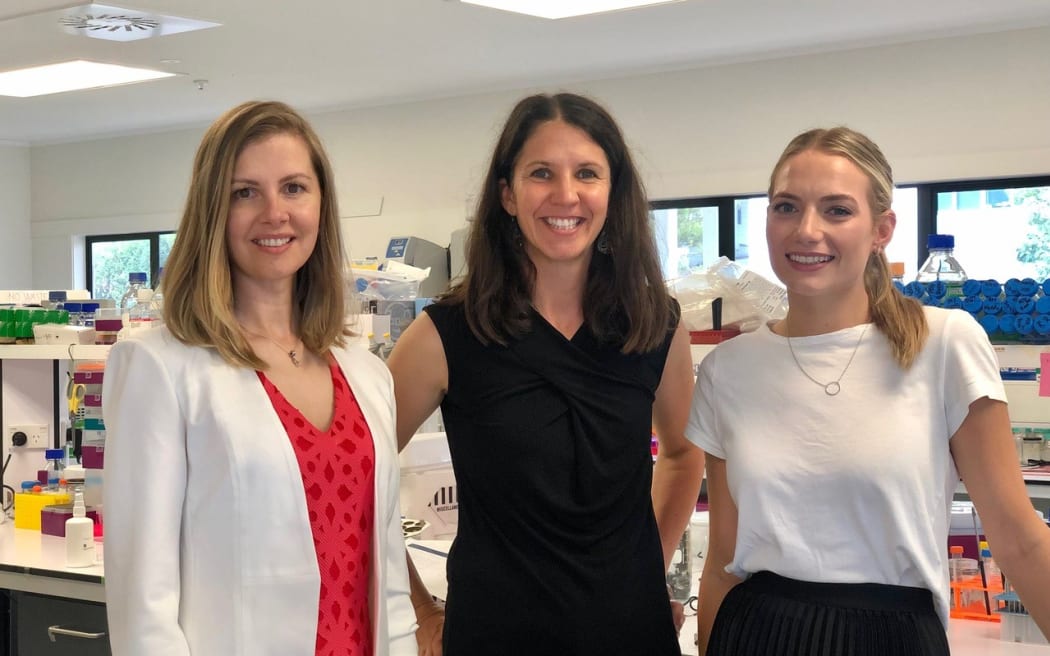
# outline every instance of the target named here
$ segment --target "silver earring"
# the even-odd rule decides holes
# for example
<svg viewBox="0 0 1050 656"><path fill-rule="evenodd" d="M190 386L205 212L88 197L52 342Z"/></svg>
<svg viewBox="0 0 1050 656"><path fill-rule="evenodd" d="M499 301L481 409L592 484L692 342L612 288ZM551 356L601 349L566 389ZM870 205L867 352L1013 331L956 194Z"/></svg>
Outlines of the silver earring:
<svg viewBox="0 0 1050 656"><path fill-rule="evenodd" d="M610 245L607 233L604 229L599 234L596 244L596 250L604 255L610 255L612 251L611 245Z"/></svg>

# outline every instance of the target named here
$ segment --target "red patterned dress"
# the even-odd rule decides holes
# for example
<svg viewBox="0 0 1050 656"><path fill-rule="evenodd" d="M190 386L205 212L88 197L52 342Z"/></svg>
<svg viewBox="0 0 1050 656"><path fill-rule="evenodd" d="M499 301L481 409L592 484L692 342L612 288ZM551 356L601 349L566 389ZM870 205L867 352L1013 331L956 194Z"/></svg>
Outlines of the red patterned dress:
<svg viewBox="0 0 1050 656"><path fill-rule="evenodd" d="M374 447L371 434L360 407L336 362L330 361L330 367L334 390L334 415L328 431L319 431L291 404L261 371L258 375L290 439L301 470L321 579L316 656L373 656L374 648L369 600L374 509Z"/></svg>

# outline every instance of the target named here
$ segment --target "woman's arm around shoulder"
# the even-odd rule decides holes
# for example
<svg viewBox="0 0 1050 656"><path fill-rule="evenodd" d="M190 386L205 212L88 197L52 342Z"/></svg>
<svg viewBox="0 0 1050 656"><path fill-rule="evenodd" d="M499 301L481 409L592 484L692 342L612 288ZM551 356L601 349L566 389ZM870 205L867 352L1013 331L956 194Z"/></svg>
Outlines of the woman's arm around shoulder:
<svg viewBox="0 0 1050 656"><path fill-rule="evenodd" d="M983 397L971 403L966 418L950 440L951 451L959 472L982 520L982 524L994 557L1007 578L1011 581L1026 607L1044 634L1050 635L1050 529L1039 519L1027 494L1017 459L1006 403Z"/></svg>
<svg viewBox="0 0 1050 656"><path fill-rule="evenodd" d="M673 336L653 405L653 424L659 444L658 455L653 471L652 500L661 538L665 570L669 567L671 558L695 508L703 476L704 462L703 452L686 439L685 434L693 388L692 364L688 332L680 321Z"/></svg>
<svg viewBox="0 0 1050 656"><path fill-rule="evenodd" d="M715 618L725 596L741 580L725 570L734 558L737 532L738 511L728 489L726 461L706 454L707 485L709 505L709 543L701 580L698 605L698 654L705 654Z"/></svg>
<svg viewBox="0 0 1050 656"><path fill-rule="evenodd" d="M399 450L405 446L419 427L439 406L448 386L448 370L442 341L436 327L425 311L417 317L401 335L387 362L393 378L397 410L397 433Z"/></svg>
<svg viewBox="0 0 1050 656"><path fill-rule="evenodd" d="M388 366L392 374L397 409L396 428L399 449L403 449L424 420L437 409L447 389L448 383L448 369L442 342L436 327L426 312L419 315L401 335L388 360ZM419 656L441 656L444 615L443 607L435 602L423 583L410 557L406 555L412 605L414 609L418 628L416 635Z"/></svg>
<svg viewBox="0 0 1050 656"><path fill-rule="evenodd" d="M107 611L111 646L113 656L190 656L189 647L179 623L180 603L180 550L182 543L181 525L187 482L186 427L172 377L164 363L161 340L152 339L147 343L132 339L114 346L107 359L103 390L103 403L107 429L104 498L106 528L105 559ZM158 468L150 463L164 463Z"/></svg>

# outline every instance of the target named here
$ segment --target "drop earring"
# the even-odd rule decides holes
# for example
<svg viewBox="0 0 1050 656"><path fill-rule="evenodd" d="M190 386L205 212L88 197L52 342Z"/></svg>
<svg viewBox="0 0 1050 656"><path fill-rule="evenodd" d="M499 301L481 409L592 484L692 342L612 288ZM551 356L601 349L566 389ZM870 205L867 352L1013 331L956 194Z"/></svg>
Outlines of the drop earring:
<svg viewBox="0 0 1050 656"><path fill-rule="evenodd" d="M604 255L609 255L613 252L608 238L607 232L603 229L600 233L596 242L596 250Z"/></svg>

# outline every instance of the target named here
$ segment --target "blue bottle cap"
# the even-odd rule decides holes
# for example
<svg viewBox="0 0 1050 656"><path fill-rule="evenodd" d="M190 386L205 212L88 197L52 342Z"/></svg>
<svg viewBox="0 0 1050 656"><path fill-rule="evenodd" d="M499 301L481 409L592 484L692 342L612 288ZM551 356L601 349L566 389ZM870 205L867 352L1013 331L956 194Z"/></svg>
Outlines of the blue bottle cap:
<svg viewBox="0 0 1050 656"><path fill-rule="evenodd" d="M981 280L969 279L964 281L961 289L964 296L977 296L981 294L983 288Z"/></svg>
<svg viewBox="0 0 1050 656"><path fill-rule="evenodd" d="M949 309L962 309L963 307L962 297L956 296L950 296L943 299L942 307Z"/></svg>
<svg viewBox="0 0 1050 656"><path fill-rule="evenodd" d="M1033 323L1036 332L1041 335L1046 335L1050 334L1050 314L1036 315Z"/></svg>
<svg viewBox="0 0 1050 656"><path fill-rule="evenodd" d="M1033 296L1038 292L1039 284L1034 280L1030 278L1025 278L1020 281L1017 294L1025 296Z"/></svg>
<svg viewBox="0 0 1050 656"><path fill-rule="evenodd" d="M980 293L987 298L998 298L1002 293L1002 286L998 281L990 279L982 282L980 286L981 291Z"/></svg>
<svg viewBox="0 0 1050 656"><path fill-rule="evenodd" d="M926 289L923 283L917 281L913 281L905 284L905 295L914 298L921 299L926 293Z"/></svg>
<svg viewBox="0 0 1050 656"><path fill-rule="evenodd" d="M48 300L54 302L64 302L67 297L67 293L65 290L61 290L55 291L53 290L48 292Z"/></svg>
<svg viewBox="0 0 1050 656"><path fill-rule="evenodd" d="M993 315L986 315L980 318L979 322L986 332L990 334L995 333L999 327L999 320L997 316Z"/></svg>
<svg viewBox="0 0 1050 656"><path fill-rule="evenodd" d="M89 313L93 314L99 307L99 302L85 302L81 304L81 313Z"/></svg>
<svg viewBox="0 0 1050 656"><path fill-rule="evenodd" d="M1016 332L1016 315L1012 314L1002 314L999 318L999 327L1002 332L1010 334Z"/></svg>
<svg viewBox="0 0 1050 656"><path fill-rule="evenodd" d="M1043 314L1050 314L1050 294L1045 296L1041 296L1036 302L1035 306L1038 313Z"/></svg>
<svg viewBox="0 0 1050 656"><path fill-rule="evenodd" d="M953 249L955 244L954 236L946 234L929 234L927 241L927 249Z"/></svg>
<svg viewBox="0 0 1050 656"><path fill-rule="evenodd" d="M1040 286L1043 294L1050 296L1050 278L1043 280Z"/></svg>
<svg viewBox="0 0 1050 656"><path fill-rule="evenodd" d="M1031 314L1035 309L1035 300L1030 296L1017 296L1015 303L1015 311L1019 314Z"/></svg>
<svg viewBox="0 0 1050 656"><path fill-rule="evenodd" d="M63 306L66 311L72 313L78 313L82 311L82 305L80 302L70 301L66 301Z"/></svg>
<svg viewBox="0 0 1050 656"><path fill-rule="evenodd" d="M129 284L145 284L147 279L147 274L144 272L133 272L128 274Z"/></svg>
<svg viewBox="0 0 1050 656"><path fill-rule="evenodd" d="M936 280L927 284L926 289L927 294L932 298L939 299L945 296L947 292L947 285L944 281Z"/></svg>
<svg viewBox="0 0 1050 656"><path fill-rule="evenodd" d="M1027 335L1032 333L1034 328L1034 321L1031 315L1017 315L1016 320L1016 332L1022 335Z"/></svg>
<svg viewBox="0 0 1050 656"><path fill-rule="evenodd" d="M21 482L21 489L24 491L31 491L36 485L40 485L38 481L27 480Z"/></svg>
<svg viewBox="0 0 1050 656"><path fill-rule="evenodd" d="M983 301L983 312L987 315L1000 315L1003 311L1003 303L996 299L992 299Z"/></svg>
<svg viewBox="0 0 1050 656"><path fill-rule="evenodd" d="M1009 295L1015 295L1019 293L1018 288L1020 284L1020 280L1016 278L1009 278L1004 285L1005 293Z"/></svg>
<svg viewBox="0 0 1050 656"><path fill-rule="evenodd" d="M963 298L962 303L962 308L971 313L975 313L980 312L983 308L984 300L977 296L968 296Z"/></svg>
<svg viewBox="0 0 1050 656"><path fill-rule="evenodd" d="M45 459L49 460L60 459L65 458L65 451L62 449L45 449Z"/></svg>

